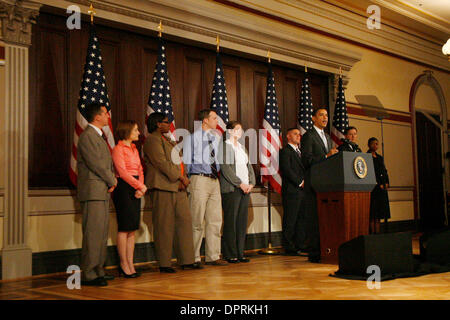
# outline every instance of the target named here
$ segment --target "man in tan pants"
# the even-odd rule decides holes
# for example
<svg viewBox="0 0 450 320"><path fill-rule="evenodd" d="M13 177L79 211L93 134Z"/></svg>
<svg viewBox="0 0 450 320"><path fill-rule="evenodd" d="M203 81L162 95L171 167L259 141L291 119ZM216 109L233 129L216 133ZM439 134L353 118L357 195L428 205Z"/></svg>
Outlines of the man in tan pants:
<svg viewBox="0 0 450 320"><path fill-rule="evenodd" d="M162 113L153 113L148 117L147 126L150 134L146 139L144 146L144 158L147 168L147 174L144 181L150 192L152 203L152 216L155 247L161 273L174 273L175 269L171 267L172 249L174 246L178 264L183 268L202 269L201 265L194 263L194 253L191 217L186 189L189 184L189 180L184 170L184 166L176 152L172 152L174 148L174 143L164 136L170 130L170 124L166 116Z"/></svg>
<svg viewBox="0 0 450 320"><path fill-rule="evenodd" d="M202 124L200 129L194 131L192 135L185 139L183 148L184 152L183 156L188 172L191 181L189 198L192 217L195 257L197 263L201 262L200 249L204 231L205 233L205 264L219 266L227 265L227 262L220 259L221 247L221 242L222 212L220 186L218 172L220 168L218 158L218 146L221 139L214 135L211 131L215 129L218 122L216 113L210 109L206 109L199 112L198 117Z"/></svg>

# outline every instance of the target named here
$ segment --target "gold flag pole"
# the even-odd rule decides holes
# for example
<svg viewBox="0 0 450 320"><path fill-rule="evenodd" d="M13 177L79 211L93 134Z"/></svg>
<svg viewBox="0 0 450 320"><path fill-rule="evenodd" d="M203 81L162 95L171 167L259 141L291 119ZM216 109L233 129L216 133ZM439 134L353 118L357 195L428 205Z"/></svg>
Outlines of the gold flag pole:
<svg viewBox="0 0 450 320"><path fill-rule="evenodd" d="M96 12L93 7L92 3L91 2L90 7L88 11L88 13L91 17L91 23L93 26L94 16L95 14L96 16Z"/></svg>
<svg viewBox="0 0 450 320"><path fill-rule="evenodd" d="M158 35L159 39L160 38L162 37L163 25L162 27L162 22L161 19L157 28L159 32Z"/></svg>
<svg viewBox="0 0 450 320"><path fill-rule="evenodd" d="M343 74L341 65L339 68L339 72L340 76L339 74L340 78L342 78L342 74Z"/></svg>
<svg viewBox="0 0 450 320"><path fill-rule="evenodd" d="M272 247L271 230L271 194L270 181L268 181L267 188L268 209L268 239L268 247L262 249L257 253L261 254L268 255L276 255L280 254L280 250L276 248ZM268 62L271 63L271 56L270 49L269 49L267 54Z"/></svg>
<svg viewBox="0 0 450 320"><path fill-rule="evenodd" d="M307 73L308 72L306 62L305 65L305 73Z"/></svg>
<svg viewBox="0 0 450 320"><path fill-rule="evenodd" d="M216 49L218 53L220 49L220 39L219 35L217 35L216 40Z"/></svg>

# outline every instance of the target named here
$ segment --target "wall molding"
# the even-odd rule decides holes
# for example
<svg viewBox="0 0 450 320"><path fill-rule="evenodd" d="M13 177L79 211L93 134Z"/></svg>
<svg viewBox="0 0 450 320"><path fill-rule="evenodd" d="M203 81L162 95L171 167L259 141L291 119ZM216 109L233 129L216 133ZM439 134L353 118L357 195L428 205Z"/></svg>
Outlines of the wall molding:
<svg viewBox="0 0 450 320"><path fill-rule="evenodd" d="M345 72L350 71L353 65L361 60L362 54L347 49L335 43L331 45L324 41L299 33L298 29L280 23L275 29L272 22L253 15L247 15L236 14L236 10L211 1L205 1L187 0L183 1L171 0L151 0L138 3L140 8L136 9L136 1L130 0L91 1L83 0L62 1L50 0L41 0L36 1L47 6L66 10L69 5L78 4L84 14L92 1L97 13L96 17L116 23L121 23L149 30L156 36L157 24L162 21L165 34L203 43L214 48L216 36L220 35L222 48L233 50L237 52L255 55L265 59L269 48L272 53L272 59L303 66L305 63L311 68L331 73L338 73L341 66Z"/></svg>
<svg viewBox="0 0 450 320"><path fill-rule="evenodd" d="M39 252L33 253L32 260L32 276L37 275L66 272L68 266L72 265L76 265L80 266L81 262L81 248L78 249L64 250L45 252ZM156 257L154 245L154 242L149 242L147 243L137 243L135 246L135 263L152 263L156 262ZM247 234L245 250L253 250L268 247L269 233L258 233L256 234ZM108 251L105 266L117 266L119 263L119 259L116 246L108 246L107 251ZM281 245L281 232L272 232L271 235L272 245L276 247ZM205 253L204 248L204 239L200 251L203 257ZM0 258L0 266L1 264L1 256ZM1 278L1 271L0 273L0 280Z"/></svg>
<svg viewBox="0 0 450 320"><path fill-rule="evenodd" d="M411 114L409 112L405 112L397 111L393 109L382 108L375 106L363 105L358 103L352 102L347 102L347 111L349 115L355 115L367 117L377 119L373 116L371 116L367 113L374 113L378 112L384 114L389 117L382 121L392 121L406 123L411 124L412 120ZM367 111L363 110L367 108Z"/></svg>
<svg viewBox="0 0 450 320"><path fill-rule="evenodd" d="M370 49L439 70L448 73L450 72L450 67L445 56L441 52L441 44L428 40L413 30L405 27L405 31L382 23L381 29L369 30L366 25L366 17L359 14L322 1L312 0L287 0L267 1L262 4L256 4L246 0L214 0L215 2L280 22L292 25L358 46Z"/></svg>
<svg viewBox="0 0 450 320"><path fill-rule="evenodd" d="M32 254L32 276L39 275L57 273L65 273L68 265L80 265L81 249L77 249L42 252L36 252ZM156 258L154 246L154 242L138 243L135 246L135 263L156 263ZM264 248L268 246L269 234L265 233L247 234L245 250L254 250ZM409 231L414 232L418 231L418 220L405 220L403 221L396 221L388 222L388 233L403 232ZM107 260L104 266L117 266L119 262L116 246L108 246ZM281 246L281 232L271 232L272 247L277 247ZM201 249L201 255L204 256L204 240ZM0 255L0 279L2 279L1 268L2 261ZM382 221L380 229L384 232L385 225Z"/></svg>
<svg viewBox="0 0 450 320"><path fill-rule="evenodd" d="M65 189L57 190L29 190L29 211L28 215L34 217L39 216L62 215L81 214L79 203L76 197L76 190ZM267 189L257 186L251 194L249 208L267 207L268 203L267 198ZM271 194L271 208L282 206L281 196L273 191ZM145 203L141 210L142 214L151 214L151 202L148 194L145 197ZM115 210L112 201L110 201L110 214L115 214ZM51 201L53 207L48 207L48 201ZM61 200L61 204L54 204ZM0 209L0 218L3 214Z"/></svg>

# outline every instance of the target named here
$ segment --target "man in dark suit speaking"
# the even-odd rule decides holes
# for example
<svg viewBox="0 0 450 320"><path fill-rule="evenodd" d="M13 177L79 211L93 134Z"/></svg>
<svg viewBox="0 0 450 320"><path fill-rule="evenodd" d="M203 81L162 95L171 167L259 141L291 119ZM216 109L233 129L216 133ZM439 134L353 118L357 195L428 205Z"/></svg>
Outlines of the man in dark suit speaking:
<svg viewBox="0 0 450 320"><path fill-rule="evenodd" d="M337 148L332 146L332 141L330 137L324 130L328 123L328 117L327 110L323 108L319 108L314 110L312 118L314 124L313 128L309 130L302 136L301 143L301 148L303 164L306 170L305 181L305 193L306 215L306 227L309 256L309 262L320 262L320 242L318 220L316 198L315 192L311 186L311 179L310 170L311 166L325 160L338 152Z"/></svg>
<svg viewBox="0 0 450 320"><path fill-rule="evenodd" d="M280 170L282 178L282 193L283 215L282 229L283 245L286 254L291 255L298 255L304 247L305 236L304 215L305 210L304 203L304 191L303 193L305 169L302 163L301 154L299 147L300 141L300 131L296 128L292 128L287 130L287 137L288 143L280 152Z"/></svg>

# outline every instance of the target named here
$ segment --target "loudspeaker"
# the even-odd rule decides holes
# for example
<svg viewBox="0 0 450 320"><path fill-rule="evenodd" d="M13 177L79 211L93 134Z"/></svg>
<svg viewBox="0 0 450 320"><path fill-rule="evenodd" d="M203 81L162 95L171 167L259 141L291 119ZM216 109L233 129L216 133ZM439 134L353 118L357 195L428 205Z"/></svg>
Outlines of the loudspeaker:
<svg viewBox="0 0 450 320"><path fill-rule="evenodd" d="M450 229L446 229L438 231L431 233L427 233L420 237L420 255L422 259L426 262L438 264L443 265L450 264Z"/></svg>
<svg viewBox="0 0 450 320"><path fill-rule="evenodd" d="M374 235L360 236L344 243L338 248L339 264L339 274L355 275L362 276L367 276L367 267L373 265L380 266L381 275L385 275L399 273L413 273L414 267L412 248L412 234L408 232L405 233L378 234Z"/></svg>

